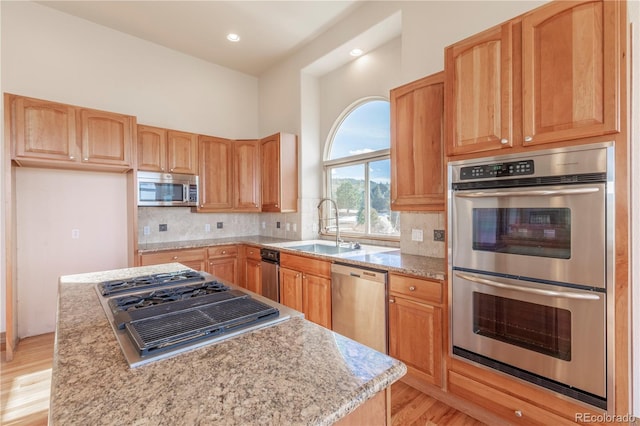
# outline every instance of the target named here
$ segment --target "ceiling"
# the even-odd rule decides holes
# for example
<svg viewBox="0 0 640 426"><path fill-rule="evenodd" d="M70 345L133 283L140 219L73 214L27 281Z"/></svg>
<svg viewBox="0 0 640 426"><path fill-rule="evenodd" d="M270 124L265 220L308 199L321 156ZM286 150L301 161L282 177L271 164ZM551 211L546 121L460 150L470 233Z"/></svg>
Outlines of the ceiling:
<svg viewBox="0 0 640 426"><path fill-rule="evenodd" d="M311 0L291 1L213 1L39 1L38 3L58 10L204 60L247 74L257 76L313 39L362 5L360 0L315 1ZM231 32L238 34L242 39L236 43L229 42L225 36Z"/></svg>

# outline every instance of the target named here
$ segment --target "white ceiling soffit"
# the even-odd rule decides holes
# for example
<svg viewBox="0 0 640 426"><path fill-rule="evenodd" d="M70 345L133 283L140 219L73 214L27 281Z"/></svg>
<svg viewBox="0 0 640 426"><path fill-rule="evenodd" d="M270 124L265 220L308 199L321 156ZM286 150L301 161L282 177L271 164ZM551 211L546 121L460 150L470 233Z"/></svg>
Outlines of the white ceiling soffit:
<svg viewBox="0 0 640 426"><path fill-rule="evenodd" d="M38 1L38 3L87 20L210 62L251 75L257 76L329 28L361 5L361 1L353 0L319 1L306 0L302 1ZM240 42L232 43L225 39L229 32L237 33L241 38Z"/></svg>
<svg viewBox="0 0 640 426"><path fill-rule="evenodd" d="M365 54L375 49L401 35L402 29L402 21L401 12L400 10L342 45L305 67L303 71L313 76L319 77L357 58L350 56L350 52L355 48L362 49Z"/></svg>

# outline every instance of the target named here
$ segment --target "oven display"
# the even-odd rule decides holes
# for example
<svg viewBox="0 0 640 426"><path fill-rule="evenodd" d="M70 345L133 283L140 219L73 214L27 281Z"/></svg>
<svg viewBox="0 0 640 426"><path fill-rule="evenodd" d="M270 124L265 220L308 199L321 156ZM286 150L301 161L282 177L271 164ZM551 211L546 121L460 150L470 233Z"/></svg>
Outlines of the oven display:
<svg viewBox="0 0 640 426"><path fill-rule="evenodd" d="M494 178L529 175L534 174L534 160L524 160L520 161L479 165L463 167L460 170L460 179L463 180L489 178Z"/></svg>

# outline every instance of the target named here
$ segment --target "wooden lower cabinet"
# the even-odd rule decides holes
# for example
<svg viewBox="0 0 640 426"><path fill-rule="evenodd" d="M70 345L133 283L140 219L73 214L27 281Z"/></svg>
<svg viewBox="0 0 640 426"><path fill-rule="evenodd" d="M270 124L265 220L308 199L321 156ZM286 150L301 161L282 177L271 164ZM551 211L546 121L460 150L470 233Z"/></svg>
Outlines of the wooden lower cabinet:
<svg viewBox="0 0 640 426"><path fill-rule="evenodd" d="M371 426L378 426L391 425L390 400L390 387L379 392L361 405L348 415L337 421L334 425L339 426L360 426L364 425Z"/></svg>
<svg viewBox="0 0 640 426"><path fill-rule="evenodd" d="M426 280L395 274L389 274L389 354L402 361L406 364L410 375L423 382L438 387L442 387L443 327L443 284L439 281Z"/></svg>
<svg viewBox="0 0 640 426"><path fill-rule="evenodd" d="M207 266L206 271L215 277L228 282L235 284L238 282L237 266L237 257L238 253L237 246L233 245L228 246L223 246L209 247L207 250Z"/></svg>
<svg viewBox="0 0 640 426"><path fill-rule="evenodd" d="M494 387L480 382L453 371L449 371L448 376L448 387L450 392L486 409L505 419L511 424L534 425L575 425L574 422L554 414L548 410L527 402L514 395L502 392ZM588 410L583 410L579 412L585 412Z"/></svg>
<svg viewBox="0 0 640 426"><path fill-rule="evenodd" d="M145 266L176 262L198 271L205 271L205 252L201 249L183 249L181 250L173 250L141 254L139 257L139 266Z"/></svg>
<svg viewBox="0 0 640 426"><path fill-rule="evenodd" d="M330 329L332 325L331 318L331 282L330 273L331 263L324 261L302 256L298 256L281 253L280 270L280 303L304 313L306 319Z"/></svg>

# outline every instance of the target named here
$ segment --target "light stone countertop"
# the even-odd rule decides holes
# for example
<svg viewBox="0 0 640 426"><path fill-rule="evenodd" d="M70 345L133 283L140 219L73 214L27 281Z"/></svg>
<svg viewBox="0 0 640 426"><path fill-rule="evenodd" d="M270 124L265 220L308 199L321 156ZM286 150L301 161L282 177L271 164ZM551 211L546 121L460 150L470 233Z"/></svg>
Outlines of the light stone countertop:
<svg viewBox="0 0 640 426"><path fill-rule="evenodd" d="M54 425L89 424L181 425L204 424L246 425L257 424L308 425L328 425L345 416L375 394L389 386L406 373L406 367L403 363L301 318L295 318L214 344L133 369L129 368L101 306L93 284L101 281L184 269L183 264L167 264L61 277L60 281L49 422Z"/></svg>
<svg viewBox="0 0 640 426"><path fill-rule="evenodd" d="M298 255L308 256L330 261L386 270L393 272L412 275L429 279L446 280L446 263L444 258L438 258L401 253L400 249L392 249L387 247L388 251L380 252L376 250L369 252L365 250L358 254L352 255L327 255L316 253L309 253L288 249L287 246L296 241L260 236L240 236L231 238L192 240L161 243L140 244L138 253L151 253L164 250L186 249L228 244L249 244L268 247L277 247L280 251ZM373 246L363 245L363 247L375 247Z"/></svg>

